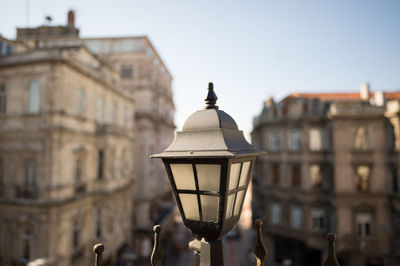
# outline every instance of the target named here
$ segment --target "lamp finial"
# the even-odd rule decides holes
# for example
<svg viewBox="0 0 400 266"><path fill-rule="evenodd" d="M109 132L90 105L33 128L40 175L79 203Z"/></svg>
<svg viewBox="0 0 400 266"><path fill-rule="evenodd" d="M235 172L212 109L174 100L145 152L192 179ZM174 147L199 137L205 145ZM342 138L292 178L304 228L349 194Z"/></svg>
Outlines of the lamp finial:
<svg viewBox="0 0 400 266"><path fill-rule="evenodd" d="M208 88L208 92L207 97L205 100L206 104L205 109L218 109L218 106L215 105L218 98L215 93L214 91L214 87L212 82L209 82Z"/></svg>

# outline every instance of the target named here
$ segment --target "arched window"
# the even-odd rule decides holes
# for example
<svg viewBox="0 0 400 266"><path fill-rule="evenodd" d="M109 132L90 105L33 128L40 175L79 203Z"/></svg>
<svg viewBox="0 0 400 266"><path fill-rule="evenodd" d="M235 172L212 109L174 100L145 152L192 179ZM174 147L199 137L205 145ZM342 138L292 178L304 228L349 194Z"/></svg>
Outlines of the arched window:
<svg viewBox="0 0 400 266"><path fill-rule="evenodd" d="M34 114L34 113L38 113L40 108L40 82L37 80L33 80L29 85L29 97L28 108L28 112Z"/></svg>

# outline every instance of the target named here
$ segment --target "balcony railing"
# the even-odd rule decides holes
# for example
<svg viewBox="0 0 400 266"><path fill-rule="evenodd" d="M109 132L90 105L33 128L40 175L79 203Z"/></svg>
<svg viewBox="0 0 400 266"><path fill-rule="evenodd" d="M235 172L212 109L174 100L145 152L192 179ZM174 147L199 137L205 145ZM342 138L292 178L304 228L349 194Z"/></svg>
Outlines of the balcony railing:
<svg viewBox="0 0 400 266"><path fill-rule="evenodd" d="M268 255L268 251L264 242L263 238L262 227L263 223L260 219L256 221L257 231L257 239L256 243L254 247L254 255L257 262L257 266L263 266L266 259ZM164 261L164 257L159 237L161 232L161 225L157 225L153 227L154 235L154 244L152 253L150 261L152 266L162 266ZM326 237L328 241L328 256L322 266L340 266L337 260L335 250L335 243L336 237L333 233L328 233ZM199 245L200 240L195 240L189 243L189 247L194 251L194 265L197 266L202 265L200 261L201 253L201 244ZM105 248L103 244L99 243L94 246L93 251L95 254L95 266L103 266L102 254ZM206 257L211 254L202 254ZM196 241L198 243L192 243Z"/></svg>
<svg viewBox="0 0 400 266"><path fill-rule="evenodd" d="M15 192L16 198L35 199L39 198L38 197L38 188L35 186L17 186Z"/></svg>
<svg viewBox="0 0 400 266"><path fill-rule="evenodd" d="M85 193L87 189L87 185L84 183L79 183L75 185L75 194L80 194Z"/></svg>

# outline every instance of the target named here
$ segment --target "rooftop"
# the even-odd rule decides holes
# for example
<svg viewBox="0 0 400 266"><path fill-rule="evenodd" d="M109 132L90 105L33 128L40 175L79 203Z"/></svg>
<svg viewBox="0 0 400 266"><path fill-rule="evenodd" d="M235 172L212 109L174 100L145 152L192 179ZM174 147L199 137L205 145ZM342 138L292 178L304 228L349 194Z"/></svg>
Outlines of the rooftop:
<svg viewBox="0 0 400 266"><path fill-rule="evenodd" d="M348 93L344 92L340 92L338 93L293 93L286 97L285 99L292 98L303 98L310 99L317 98L323 100L339 100L337 101L344 100L363 100L363 99L360 93L356 92L350 92ZM394 92L383 92L384 95L386 99L396 99L400 98L400 91L396 91ZM370 95L373 98L377 92L371 92Z"/></svg>

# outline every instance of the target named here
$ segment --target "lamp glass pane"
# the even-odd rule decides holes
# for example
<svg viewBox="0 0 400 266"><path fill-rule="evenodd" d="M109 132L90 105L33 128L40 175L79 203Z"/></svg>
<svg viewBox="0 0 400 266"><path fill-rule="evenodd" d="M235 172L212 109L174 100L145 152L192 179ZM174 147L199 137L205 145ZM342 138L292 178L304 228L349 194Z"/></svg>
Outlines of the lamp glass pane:
<svg viewBox="0 0 400 266"><path fill-rule="evenodd" d="M232 213L233 205L235 197L235 194L232 194L228 196L226 211L226 218L225 218L226 220L232 217Z"/></svg>
<svg viewBox="0 0 400 266"><path fill-rule="evenodd" d="M240 169L241 163L236 163L231 165L229 181L229 190L236 189L239 179Z"/></svg>
<svg viewBox="0 0 400 266"><path fill-rule="evenodd" d="M239 213L241 206L243 203L243 202L245 191L243 190L237 193L236 201L234 209L234 216L237 216Z"/></svg>
<svg viewBox="0 0 400 266"><path fill-rule="evenodd" d="M171 164L170 166L177 189L180 190L178 189L196 190L193 171L192 164Z"/></svg>
<svg viewBox="0 0 400 266"><path fill-rule="evenodd" d="M185 216L186 219L197 220L199 221L200 219L199 210L198 208L197 195L193 194L186 194L180 193L179 195L182 206Z"/></svg>
<svg viewBox="0 0 400 266"><path fill-rule="evenodd" d="M239 187L241 187L245 185L246 184L249 172L251 163L250 161L246 161L248 162L244 162L242 168L240 178Z"/></svg>
<svg viewBox="0 0 400 266"><path fill-rule="evenodd" d="M219 202L219 197L215 196L204 195L200 195L202 210L203 221L206 222L213 222L217 223L218 222Z"/></svg>
<svg viewBox="0 0 400 266"><path fill-rule="evenodd" d="M221 166L217 164L196 164L196 168L199 187L200 190L209 191L214 191L219 192L220 182L220 172Z"/></svg>

